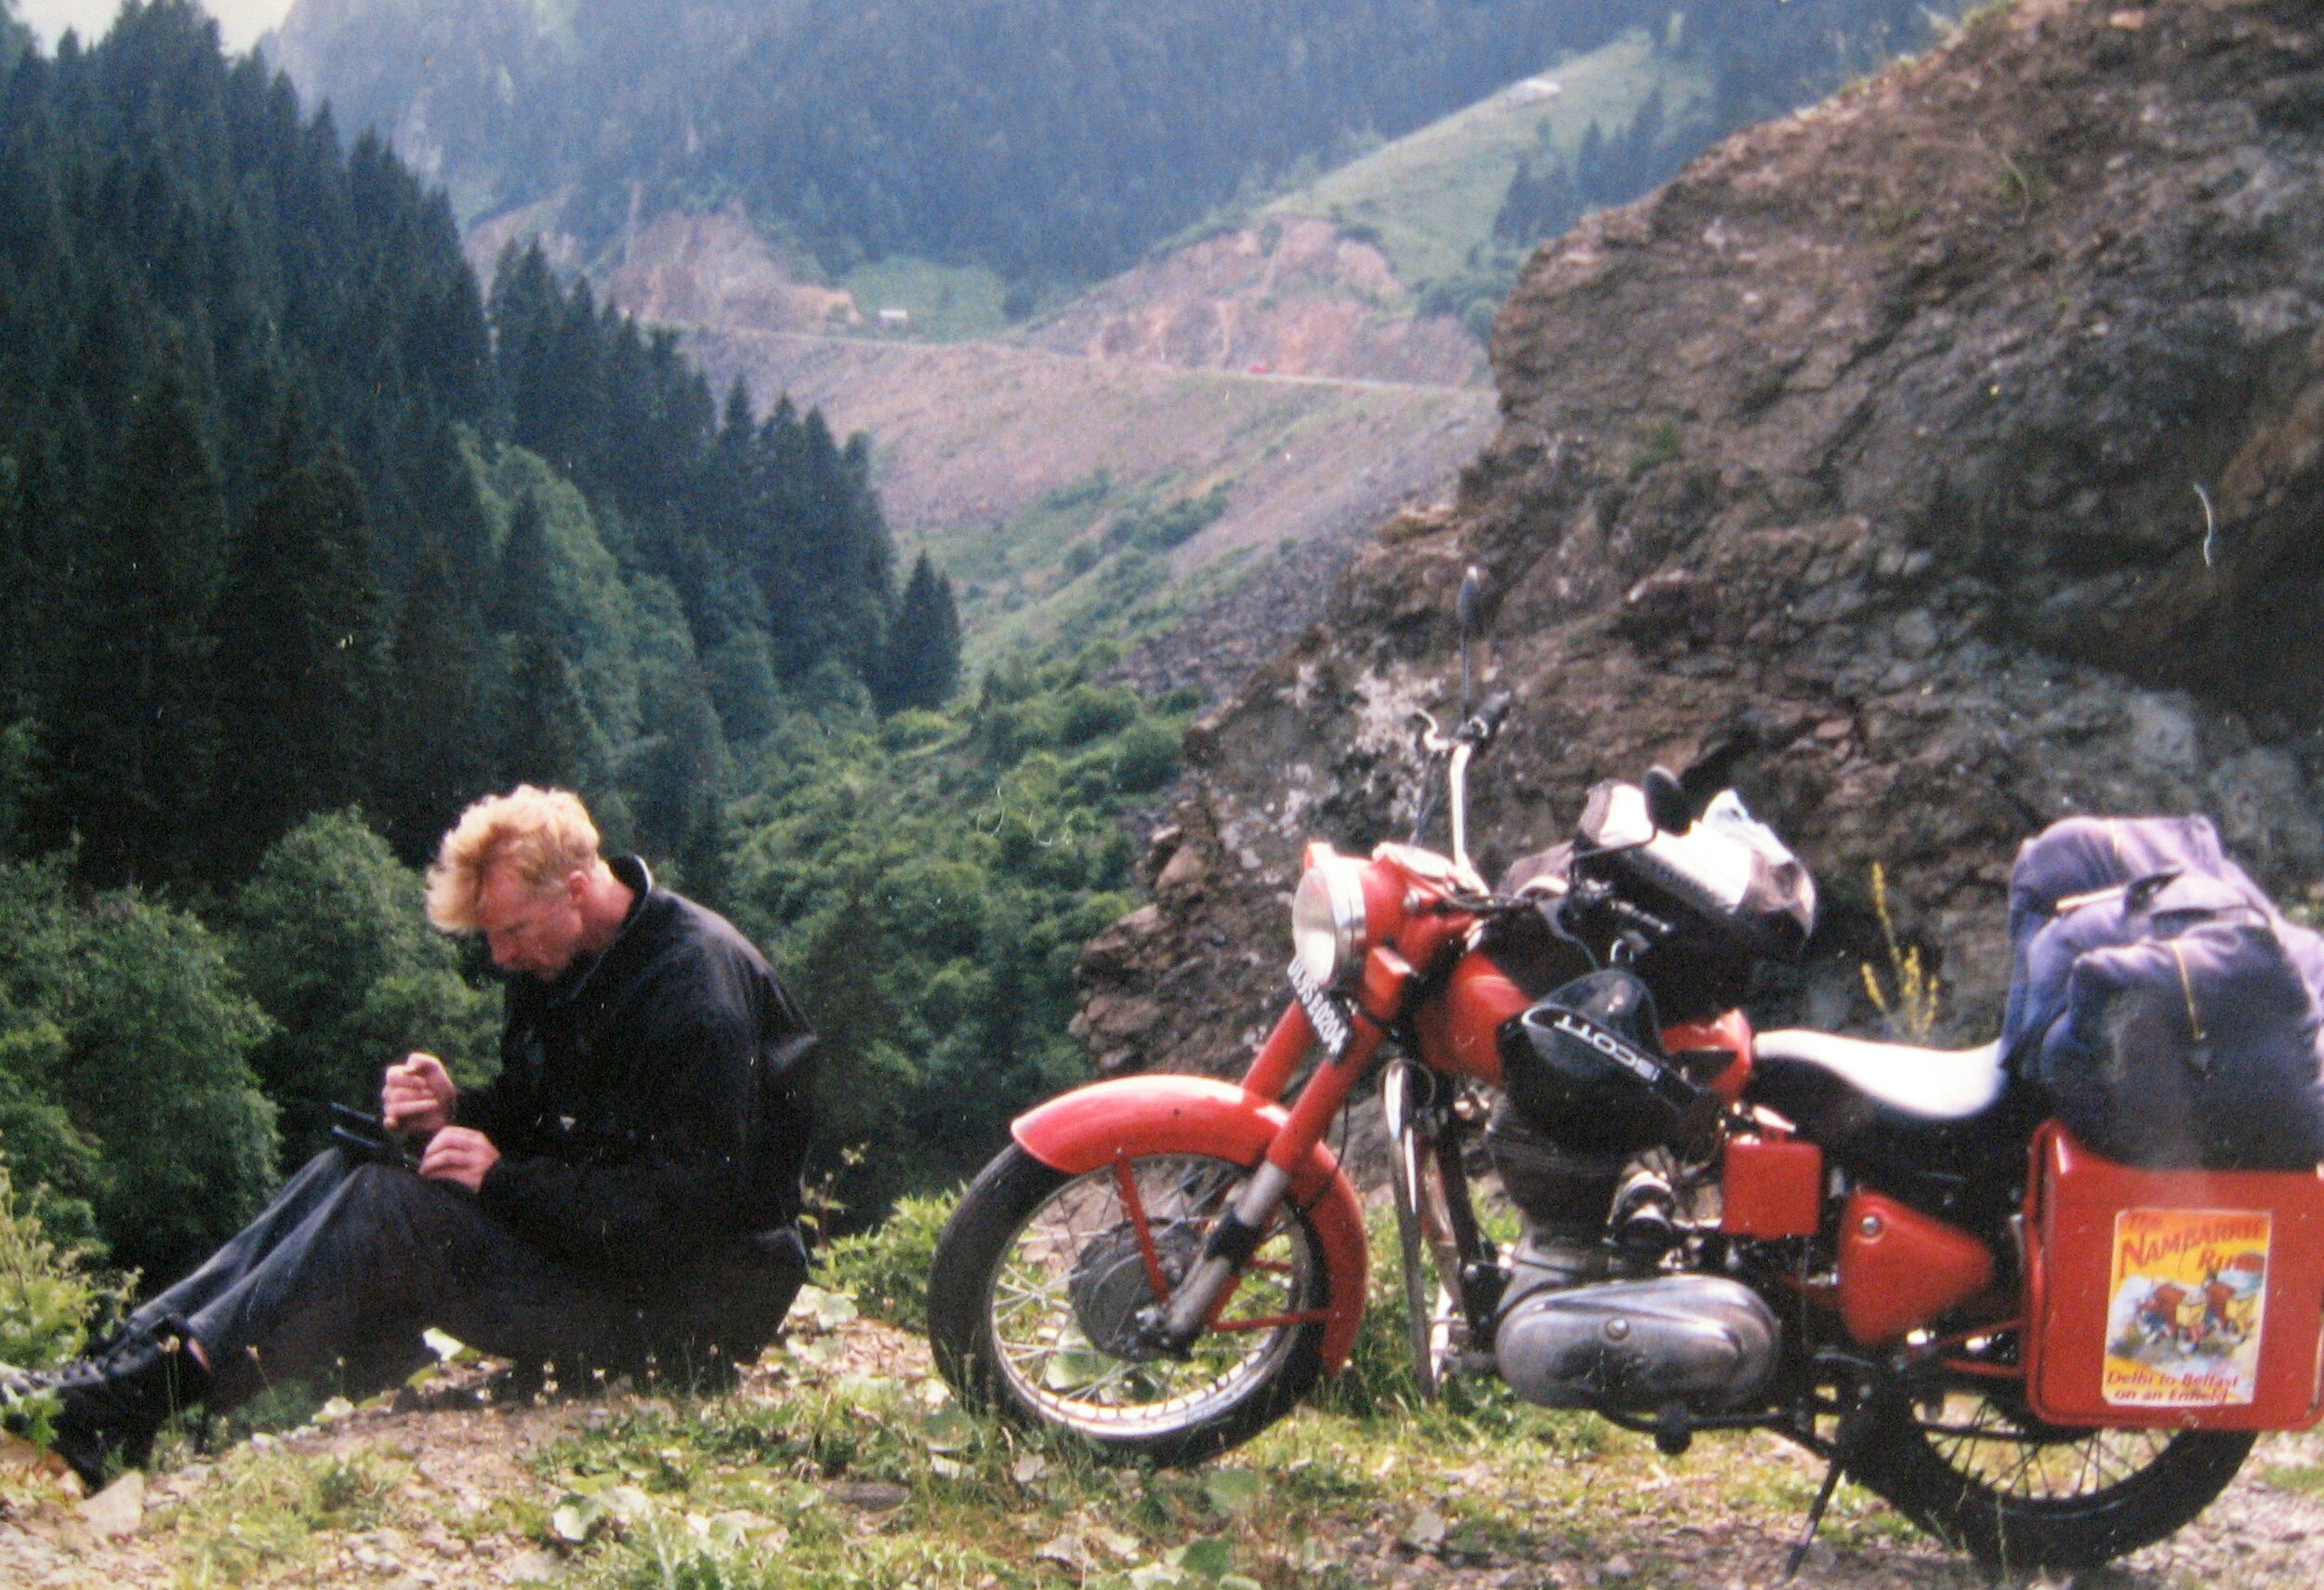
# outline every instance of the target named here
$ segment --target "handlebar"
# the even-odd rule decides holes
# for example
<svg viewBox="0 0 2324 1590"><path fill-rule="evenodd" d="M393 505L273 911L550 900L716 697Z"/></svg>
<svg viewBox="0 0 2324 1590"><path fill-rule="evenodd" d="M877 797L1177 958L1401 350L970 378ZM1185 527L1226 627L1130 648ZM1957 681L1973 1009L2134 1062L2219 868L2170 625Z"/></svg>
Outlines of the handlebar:
<svg viewBox="0 0 2324 1590"><path fill-rule="evenodd" d="M1451 735L1445 735L1433 716L1423 709L1413 713L1413 721L1421 725L1420 747L1429 757L1446 756L1450 802L1452 857L1465 871L1472 869L1466 848L1466 767L1474 754L1491 745L1514 701L1509 692L1496 692L1480 704L1475 712ZM1414 825L1412 843L1419 843L1426 826L1430 802L1424 794Z"/></svg>
<svg viewBox="0 0 2324 1590"><path fill-rule="evenodd" d="M1512 694L1504 691L1496 693L1486 698L1459 732L1459 740L1481 751L1492 743L1513 703Z"/></svg>
<svg viewBox="0 0 2324 1590"><path fill-rule="evenodd" d="M1514 701L1509 692L1497 692L1486 698L1453 734L1446 735L1433 715L1425 710L1415 710L1410 721L1419 726L1421 749L1430 756L1442 756L1463 748L1473 753L1488 747L1496 737Z"/></svg>

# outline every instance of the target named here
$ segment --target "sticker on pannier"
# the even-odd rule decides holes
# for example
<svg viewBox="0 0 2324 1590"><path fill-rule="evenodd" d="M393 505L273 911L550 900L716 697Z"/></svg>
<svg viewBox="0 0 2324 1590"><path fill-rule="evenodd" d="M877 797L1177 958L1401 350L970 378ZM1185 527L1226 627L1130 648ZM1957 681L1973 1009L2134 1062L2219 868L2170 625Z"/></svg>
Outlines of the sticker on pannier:
<svg viewBox="0 0 2324 1590"><path fill-rule="evenodd" d="M2250 1404L2256 1396L2272 1220L2269 1212L2129 1207L2115 1214L2106 1352L2101 1373L2101 1397L2110 1405L2147 1408L2206 1408Z"/></svg>
<svg viewBox="0 0 2324 1590"><path fill-rule="evenodd" d="M2309 1428L2324 1411L2324 1173L2280 1172L2154 1171L2103 1159L2053 1120L2037 1131L2026 1212L2026 1390L2032 1413L2049 1424L2069 1427L2282 1430Z"/></svg>

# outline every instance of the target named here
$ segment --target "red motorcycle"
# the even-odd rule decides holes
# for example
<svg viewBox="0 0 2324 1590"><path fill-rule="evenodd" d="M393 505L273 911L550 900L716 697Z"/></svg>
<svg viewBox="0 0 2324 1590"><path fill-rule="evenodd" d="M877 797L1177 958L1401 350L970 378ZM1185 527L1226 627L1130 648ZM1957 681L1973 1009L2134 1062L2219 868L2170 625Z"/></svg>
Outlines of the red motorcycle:
<svg viewBox="0 0 2324 1590"><path fill-rule="evenodd" d="M2313 1173L2136 1171L2100 1159L2070 1136L1995 1045L1952 1053L1801 1031L1753 1032L1737 1008L1754 963L1800 946L1816 906L1805 868L1723 788L1732 744L1685 772L1594 790L1572 841L1487 889L1466 855L1465 774L1508 708L1494 698L1448 736L1429 722L1423 748L1447 763L1451 856L1387 842L1363 859L1311 843L1292 905L1291 1000L1239 1082L1150 1073L1085 1086L1030 1111L966 1193L941 1239L931 1276L930 1333L940 1370L963 1398L1150 1462L1195 1463L1251 1438L1349 1359L1367 1296L1367 1234L1357 1195L1326 1139L1360 1082L1378 1072L1414 1364L1425 1393L1455 1375L1495 1374L1532 1403L1591 1410L1679 1454L1703 1430L1772 1428L1829 1460L1799 1552L1845 1472L1945 1541L2011 1570L2091 1567L2164 1537L2192 1518L2232 1479L2260 1430L2304 1428L2317 1420L2324 1271L2324 1186ZM1522 1226L1511 1249L1488 1238L1475 1199L1494 1179Z"/></svg>

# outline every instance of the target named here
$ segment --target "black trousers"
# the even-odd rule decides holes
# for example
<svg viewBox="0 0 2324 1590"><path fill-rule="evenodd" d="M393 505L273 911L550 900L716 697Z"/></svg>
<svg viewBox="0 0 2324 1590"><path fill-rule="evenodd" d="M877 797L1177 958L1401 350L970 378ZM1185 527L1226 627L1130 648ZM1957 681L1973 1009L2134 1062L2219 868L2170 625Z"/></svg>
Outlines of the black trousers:
<svg viewBox="0 0 2324 1590"><path fill-rule="evenodd" d="M395 1384L430 1358L420 1333L432 1326L482 1351L571 1375L584 1371L690 1372L753 1358L775 1333L805 1274L803 1267L744 1250L710 1256L667 1274L640 1278L585 1270L541 1252L485 1213L464 1189L395 1167L354 1160L336 1148L311 1159L253 1222L195 1271L139 1308L128 1322L133 1329L182 1318L211 1360L208 1405L224 1411L284 1381L303 1381L359 1398Z"/></svg>

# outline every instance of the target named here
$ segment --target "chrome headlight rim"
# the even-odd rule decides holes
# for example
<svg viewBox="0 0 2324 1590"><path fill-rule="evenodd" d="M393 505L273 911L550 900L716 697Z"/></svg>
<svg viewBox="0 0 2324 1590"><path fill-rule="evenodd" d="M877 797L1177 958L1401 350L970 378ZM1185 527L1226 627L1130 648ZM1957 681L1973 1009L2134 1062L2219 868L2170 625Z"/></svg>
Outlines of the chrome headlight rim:
<svg viewBox="0 0 2324 1590"><path fill-rule="evenodd" d="M1292 932L1294 955L1317 987L1341 992L1353 986L1360 974L1366 940L1367 908L1362 879L1362 864L1351 858L1336 857L1312 865L1301 877L1292 902Z"/></svg>

